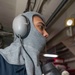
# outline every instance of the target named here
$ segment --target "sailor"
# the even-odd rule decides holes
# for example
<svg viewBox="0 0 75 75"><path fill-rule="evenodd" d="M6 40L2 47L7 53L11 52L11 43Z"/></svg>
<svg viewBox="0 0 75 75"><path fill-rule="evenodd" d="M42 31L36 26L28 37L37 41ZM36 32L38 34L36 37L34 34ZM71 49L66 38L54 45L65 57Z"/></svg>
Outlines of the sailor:
<svg viewBox="0 0 75 75"><path fill-rule="evenodd" d="M25 12L27 13L23 13L19 15L16 17L15 18L13 21L12 28L13 28L14 36L14 40L11 44L11 45L3 49L0 49L0 75L42 75L41 68L40 70L39 58L39 54L41 50L44 50L46 44L46 40L48 36L48 34L45 29L46 25L45 27L45 22L43 17L39 13L33 12Z"/></svg>

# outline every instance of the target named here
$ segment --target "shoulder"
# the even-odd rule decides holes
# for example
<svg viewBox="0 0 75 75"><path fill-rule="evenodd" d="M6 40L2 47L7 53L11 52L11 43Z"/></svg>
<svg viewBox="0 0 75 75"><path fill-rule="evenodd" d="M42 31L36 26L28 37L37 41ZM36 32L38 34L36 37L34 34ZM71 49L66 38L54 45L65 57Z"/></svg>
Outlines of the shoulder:
<svg viewBox="0 0 75 75"><path fill-rule="evenodd" d="M4 61L4 59L2 55L0 53L0 63Z"/></svg>

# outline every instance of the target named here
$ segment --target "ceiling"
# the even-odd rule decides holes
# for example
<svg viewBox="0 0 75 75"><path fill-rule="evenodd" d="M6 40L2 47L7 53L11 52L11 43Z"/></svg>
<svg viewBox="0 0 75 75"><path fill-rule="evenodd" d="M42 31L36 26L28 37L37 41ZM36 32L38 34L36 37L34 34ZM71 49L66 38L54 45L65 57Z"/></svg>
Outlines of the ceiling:
<svg viewBox="0 0 75 75"><path fill-rule="evenodd" d="M38 0L30 0L32 1L28 0L20 0L22 1L18 0L0 0L0 24L1 22L4 28L4 30L8 31L12 31L12 22L16 15L17 16L19 14L23 13L25 11L36 11L44 15L44 16L47 22L47 20L48 20L55 10L63 0L56 0L58 1L52 0L45 0L47 1L41 0L42 1ZM30 2L30 3L27 2L31 1Z"/></svg>
<svg viewBox="0 0 75 75"><path fill-rule="evenodd" d="M75 54L74 49L75 49L73 45L73 47L69 47L72 43L70 43L70 42L74 41L73 40L72 41L73 37L69 38L66 34L65 22L64 22L67 17L71 17L73 13L74 15L75 13L75 12L73 8L74 6L75 8L75 0L0 0L0 24L2 24L3 28L3 30L0 30L1 34L0 32L0 36L5 36L7 37L3 37L6 45L7 44L9 45L11 41L12 37L10 40L10 42L6 41L11 37L8 38L8 35L13 35L12 34L12 23L14 18L18 15L24 12L25 11L35 11L40 13L44 15L46 22L47 27L46 31L47 30L49 34L49 38L47 40L47 50L49 51L53 50L51 51L55 50L54 47L55 49L56 47L56 52L60 55L58 56L65 58L63 59L73 58ZM66 54L64 55L68 54L71 56L67 56L65 57L62 55ZM70 41L66 41L68 38ZM69 46L68 43L69 43L71 44ZM5 31L6 33L3 32ZM8 31L8 34L7 33Z"/></svg>

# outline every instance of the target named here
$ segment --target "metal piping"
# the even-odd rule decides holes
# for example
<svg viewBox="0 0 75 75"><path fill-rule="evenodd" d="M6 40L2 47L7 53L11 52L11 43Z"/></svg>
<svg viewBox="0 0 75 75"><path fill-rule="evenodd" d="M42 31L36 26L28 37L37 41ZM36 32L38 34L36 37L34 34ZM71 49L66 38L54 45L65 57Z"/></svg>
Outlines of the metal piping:
<svg viewBox="0 0 75 75"><path fill-rule="evenodd" d="M48 0L43 0L40 7L38 12L41 13L42 11L43 6L47 1Z"/></svg>
<svg viewBox="0 0 75 75"><path fill-rule="evenodd" d="M36 0L31 0L29 9L31 10L29 11L33 11L34 9L36 4Z"/></svg>
<svg viewBox="0 0 75 75"><path fill-rule="evenodd" d="M36 0L28 0L27 5L27 6L24 12L26 12L30 10L30 11L34 11L33 10L36 4Z"/></svg>
<svg viewBox="0 0 75 75"><path fill-rule="evenodd" d="M54 18L57 14L68 1L69 0L62 0L62 2L60 4L51 16L46 23L46 26L50 25L49 24Z"/></svg>
<svg viewBox="0 0 75 75"><path fill-rule="evenodd" d="M30 11L29 10L30 4L30 0L28 0L26 8L24 12Z"/></svg>

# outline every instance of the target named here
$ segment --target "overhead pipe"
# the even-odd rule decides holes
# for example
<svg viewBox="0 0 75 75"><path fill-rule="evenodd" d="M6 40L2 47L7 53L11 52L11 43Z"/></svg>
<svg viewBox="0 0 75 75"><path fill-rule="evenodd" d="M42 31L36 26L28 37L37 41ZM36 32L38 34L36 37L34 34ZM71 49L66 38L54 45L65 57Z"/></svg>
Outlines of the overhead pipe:
<svg viewBox="0 0 75 75"><path fill-rule="evenodd" d="M31 11L33 11L36 4L36 0L28 0L27 5L27 6L24 12Z"/></svg>
<svg viewBox="0 0 75 75"><path fill-rule="evenodd" d="M32 11L33 11L36 4L36 0L31 0L30 3L30 5L29 10Z"/></svg>
<svg viewBox="0 0 75 75"><path fill-rule="evenodd" d="M75 61L75 57L72 58L64 60L65 63Z"/></svg>
<svg viewBox="0 0 75 75"><path fill-rule="evenodd" d="M42 11L42 9L44 5L47 1L48 0L43 0L40 5L38 12L41 13Z"/></svg>
<svg viewBox="0 0 75 75"><path fill-rule="evenodd" d="M39 12L39 11L44 0L37 0L37 2L35 3L37 3L34 9L34 11Z"/></svg>
<svg viewBox="0 0 75 75"><path fill-rule="evenodd" d="M62 0L62 1L57 8L50 17L46 23L46 26L50 25L49 24L54 18L63 7L68 1L69 0Z"/></svg>
<svg viewBox="0 0 75 75"><path fill-rule="evenodd" d="M26 8L24 12L23 13L27 12L28 11L29 11L30 4L30 0L28 0Z"/></svg>

